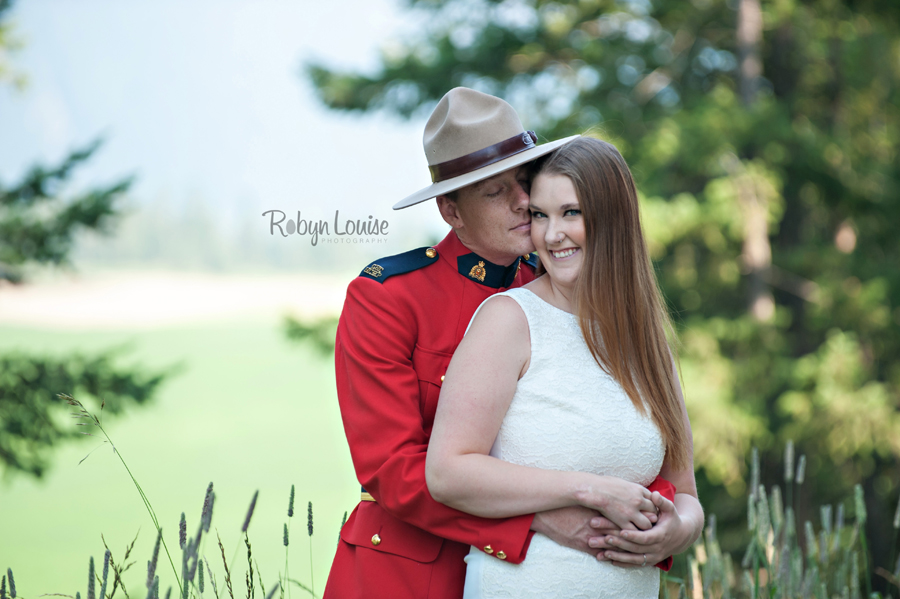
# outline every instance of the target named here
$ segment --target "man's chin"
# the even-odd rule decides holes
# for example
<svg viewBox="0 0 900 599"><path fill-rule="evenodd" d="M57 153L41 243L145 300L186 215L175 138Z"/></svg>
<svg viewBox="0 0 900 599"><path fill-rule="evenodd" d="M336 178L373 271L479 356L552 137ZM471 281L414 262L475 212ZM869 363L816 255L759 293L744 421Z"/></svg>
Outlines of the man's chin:
<svg viewBox="0 0 900 599"><path fill-rule="evenodd" d="M522 232L514 230L513 232L518 234L518 242L516 245L522 250L518 253L521 255L527 254L535 251L535 247L532 241L531 236L530 228Z"/></svg>

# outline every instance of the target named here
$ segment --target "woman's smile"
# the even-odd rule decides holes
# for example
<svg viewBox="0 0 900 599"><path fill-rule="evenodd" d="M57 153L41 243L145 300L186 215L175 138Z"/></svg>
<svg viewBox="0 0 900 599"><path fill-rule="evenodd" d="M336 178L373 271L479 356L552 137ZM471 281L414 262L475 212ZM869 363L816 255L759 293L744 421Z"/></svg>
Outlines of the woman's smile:
<svg viewBox="0 0 900 599"><path fill-rule="evenodd" d="M578 248L567 248L569 249L557 250L551 250L550 252L554 258L559 259L564 259L570 257L575 254L578 250Z"/></svg>

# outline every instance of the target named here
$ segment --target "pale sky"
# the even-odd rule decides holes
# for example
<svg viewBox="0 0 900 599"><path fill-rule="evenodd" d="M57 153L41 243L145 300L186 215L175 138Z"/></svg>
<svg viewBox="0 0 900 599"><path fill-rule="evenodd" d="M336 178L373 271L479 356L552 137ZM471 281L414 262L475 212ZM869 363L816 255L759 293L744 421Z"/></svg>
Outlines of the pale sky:
<svg viewBox="0 0 900 599"><path fill-rule="evenodd" d="M378 50L389 38L416 30L415 19L399 10L400 0L264 0L118 1L108 0L20 0L13 7L11 20L25 47L13 57L13 65L26 74L30 83L23 92L0 86L0 181L9 185L37 160L50 164L103 133L108 141L87 167L80 170L76 185L106 184L128 174L138 175L132 194L138 202L152 202L164 195L176 202L190 195L202 197L216 208L223 221L253 218L264 228L263 209L300 210L311 217L330 218L336 208L348 217L366 219L370 214L390 221L395 243L381 253L407 250L410 236L440 235L447 229L432 205L422 205L394 213L392 203L430 183L421 145L422 120L407 122L388 115L352 116L327 111L318 103L300 69L305 60L317 58L339 66L372 70L378 63Z"/></svg>

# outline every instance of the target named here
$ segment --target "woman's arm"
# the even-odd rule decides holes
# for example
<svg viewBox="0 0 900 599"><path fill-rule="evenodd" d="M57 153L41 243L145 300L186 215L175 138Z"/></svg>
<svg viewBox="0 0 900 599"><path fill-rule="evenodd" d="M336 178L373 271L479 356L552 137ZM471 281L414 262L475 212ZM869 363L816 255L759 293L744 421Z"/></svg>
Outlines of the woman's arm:
<svg viewBox="0 0 900 599"><path fill-rule="evenodd" d="M609 549L598 554L598 559L608 559L624 565L641 565L646 554L646 564L654 564L668 556L683 552L695 542L703 529L704 521L703 510L698 498L693 466L692 432L676 371L676 386L689 445L689 468L679 471L673 470L668 457L664 462L660 475L674 484L677 490L674 503L654 493L653 501L660 511L659 521L652 529L639 531L622 531L588 542L592 547Z"/></svg>
<svg viewBox="0 0 900 599"><path fill-rule="evenodd" d="M441 392L426 461L426 479L430 493L437 501L473 515L497 518L543 511L571 505L582 505L595 509L624 529L649 529L653 523L642 512L655 512L650 492L640 485L617 478L586 473L545 470L508 463L488 455L514 394L518 380L527 369L530 356L530 343L527 319L516 301L503 295L484 303L452 359Z"/></svg>

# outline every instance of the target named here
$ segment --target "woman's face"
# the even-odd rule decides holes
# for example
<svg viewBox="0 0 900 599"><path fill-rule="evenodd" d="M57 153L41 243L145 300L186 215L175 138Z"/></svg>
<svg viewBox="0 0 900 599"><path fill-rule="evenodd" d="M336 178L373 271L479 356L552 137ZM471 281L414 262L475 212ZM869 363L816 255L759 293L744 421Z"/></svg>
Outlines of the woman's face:
<svg viewBox="0 0 900 599"><path fill-rule="evenodd" d="M585 242L585 228L580 205L571 179L563 175L549 174L541 174L536 177L532 185L529 209L532 215L531 236L537 252L553 283L565 287L572 287L580 272L583 261L583 250Z"/></svg>

